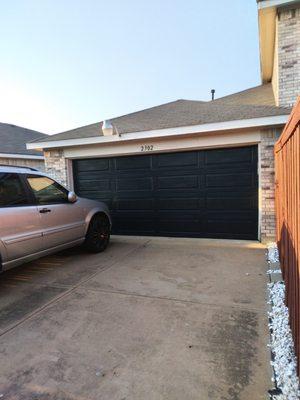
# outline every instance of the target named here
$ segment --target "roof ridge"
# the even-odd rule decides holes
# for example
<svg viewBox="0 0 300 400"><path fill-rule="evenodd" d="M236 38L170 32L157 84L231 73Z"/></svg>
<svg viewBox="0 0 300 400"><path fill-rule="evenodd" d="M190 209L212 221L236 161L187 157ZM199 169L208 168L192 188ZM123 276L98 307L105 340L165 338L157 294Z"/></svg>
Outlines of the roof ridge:
<svg viewBox="0 0 300 400"><path fill-rule="evenodd" d="M126 116L135 115L140 113L158 108L164 106L180 102L184 102L193 101L201 103L203 102L204 104L204 101L191 100L183 99L179 99L165 103L160 104L156 106L149 107L141 110L136 111L126 114L121 115L117 117L111 118L112 121ZM101 120L100 122L102 122Z"/></svg>

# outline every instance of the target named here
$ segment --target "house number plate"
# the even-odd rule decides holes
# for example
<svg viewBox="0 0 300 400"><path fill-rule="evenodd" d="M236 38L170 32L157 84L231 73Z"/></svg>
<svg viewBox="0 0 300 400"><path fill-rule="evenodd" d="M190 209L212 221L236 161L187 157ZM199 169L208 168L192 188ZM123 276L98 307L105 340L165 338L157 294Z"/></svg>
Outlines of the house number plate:
<svg viewBox="0 0 300 400"><path fill-rule="evenodd" d="M143 145L142 144L140 148L141 152L153 151L154 150L154 146L150 144L149 145L147 144Z"/></svg>

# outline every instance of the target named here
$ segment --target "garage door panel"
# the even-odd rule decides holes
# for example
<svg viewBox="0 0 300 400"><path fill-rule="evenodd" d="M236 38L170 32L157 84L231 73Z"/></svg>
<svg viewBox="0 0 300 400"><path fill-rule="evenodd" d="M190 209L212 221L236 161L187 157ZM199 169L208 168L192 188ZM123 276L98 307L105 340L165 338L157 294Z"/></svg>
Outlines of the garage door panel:
<svg viewBox="0 0 300 400"><path fill-rule="evenodd" d="M106 171L101 171L97 170L99 171L86 171L76 172L76 174L78 177L79 181L105 179L110 179L114 178L114 173L112 173L108 170Z"/></svg>
<svg viewBox="0 0 300 400"><path fill-rule="evenodd" d="M208 197L206 200L206 206L208 210L221 210L225 211L230 210L249 210L253 209L256 210L257 208L257 198L245 197L246 198L238 197L218 198L212 197Z"/></svg>
<svg viewBox="0 0 300 400"><path fill-rule="evenodd" d="M134 191L139 190L152 190L153 188L153 178L149 177L140 178L142 177L130 178L125 177L121 179L117 179L116 184L116 189L117 191L132 190Z"/></svg>
<svg viewBox="0 0 300 400"><path fill-rule="evenodd" d="M207 164L225 164L227 163L231 165L234 163L252 163L253 159L253 153L251 147L243 147L245 148L240 148L236 152L237 148L225 149L217 149L213 151L209 151L206 153L205 162Z"/></svg>
<svg viewBox="0 0 300 400"><path fill-rule="evenodd" d="M203 167L203 171L206 175L210 175L222 173L230 174L241 173L250 173L257 174L256 167L254 169L253 164L244 163L246 164L241 163L237 167L237 165L233 163L231 164L213 164L209 165L204 168Z"/></svg>
<svg viewBox="0 0 300 400"><path fill-rule="evenodd" d="M123 217L119 215L114 217L115 229L115 234L129 234L136 235L138 231L140 235L155 235L155 221L152 217L145 218L141 215L140 218L136 218L135 219L136 215L129 217Z"/></svg>
<svg viewBox="0 0 300 400"><path fill-rule="evenodd" d="M190 176L182 176L162 177L158 177L157 180L157 189L189 189L198 188L198 176L192 176L188 175Z"/></svg>
<svg viewBox="0 0 300 400"><path fill-rule="evenodd" d="M82 172L86 173L88 171L92 171L90 172L97 171L104 171L109 170L109 159L105 158L101 158L103 159L93 159L79 160L76 162L77 170L78 172Z"/></svg>
<svg viewBox="0 0 300 400"><path fill-rule="evenodd" d="M209 187L219 187L237 187L241 186L243 187L248 186L252 187L253 185L253 178L252 174L246 173L238 173L232 174L224 173L221 173L217 174L210 174L206 176L206 186Z"/></svg>
<svg viewBox="0 0 300 400"><path fill-rule="evenodd" d="M195 209L186 209L184 213L182 212L178 212L178 210L176 209L169 209L167 210L158 210L156 215L159 220L168 219L173 220L177 220L179 221L187 219L190 220L195 220L195 221L200 219L203 218L204 209L203 211Z"/></svg>
<svg viewBox="0 0 300 400"><path fill-rule="evenodd" d="M78 187L80 191L109 191L110 189L110 180L108 179L101 179L97 180L93 179L91 180L84 180L80 181Z"/></svg>
<svg viewBox="0 0 300 400"><path fill-rule="evenodd" d="M199 232L204 231L204 223L198 220L186 218L181 220L169 218L160 219L159 224L161 234L172 236L187 236L199 234Z"/></svg>
<svg viewBox="0 0 300 400"><path fill-rule="evenodd" d="M104 159L74 160L74 177L75 189L81 196L107 201L112 214L114 233L123 234L201 237L248 239L256 239L258 228L258 188L257 165L257 145L241 148L219 149L163 154L150 154L137 156L113 157Z"/></svg>
<svg viewBox="0 0 300 400"><path fill-rule="evenodd" d="M172 178L172 177L180 179L184 179L187 177L192 176L196 176L201 179L202 175L204 180L204 173L198 169L192 168L184 169L184 168L179 170L174 168L170 169L156 170L152 170L151 173L153 177L160 178ZM147 171L146 173L145 171L144 175L148 175Z"/></svg>
<svg viewBox="0 0 300 400"><path fill-rule="evenodd" d="M116 158L115 160L116 170L120 171L123 170L130 170L135 169L133 170L140 169L150 169L151 167L151 157L149 156L142 156L144 157L138 156L133 156L129 157L124 157Z"/></svg>
<svg viewBox="0 0 300 400"><path fill-rule="evenodd" d="M161 210L176 210L179 212L182 210L199 210L199 208L204 208L205 204L205 200L203 197L202 199L196 198L167 198L165 199L158 199L158 209Z"/></svg>
<svg viewBox="0 0 300 400"><path fill-rule="evenodd" d="M251 220L243 221L243 224L240 220L233 221L217 220L219 221L212 220L208 220L207 225L207 233L216 235L219 237L229 237L233 235L239 236L242 239L249 239L253 238L253 234L257 236L256 226Z"/></svg>
<svg viewBox="0 0 300 400"><path fill-rule="evenodd" d="M180 153L180 156L178 156L178 153L160 154L156 156L156 161L155 165L158 169L170 167L177 167L180 169L182 169L186 167L197 167L198 165L198 152L188 152L184 153Z"/></svg>
<svg viewBox="0 0 300 400"><path fill-rule="evenodd" d="M116 210L113 212L116 217L124 219L125 218L136 220L134 219L139 219L143 218L148 219L152 219L156 217L156 212L152 209L143 209L139 210L137 209L133 210L123 209L125 210L118 209L120 210Z"/></svg>
<svg viewBox="0 0 300 400"><path fill-rule="evenodd" d="M148 199L122 199L118 200L115 202L115 206L116 210L144 210L153 210L155 202L155 200L150 198L146 198Z"/></svg>

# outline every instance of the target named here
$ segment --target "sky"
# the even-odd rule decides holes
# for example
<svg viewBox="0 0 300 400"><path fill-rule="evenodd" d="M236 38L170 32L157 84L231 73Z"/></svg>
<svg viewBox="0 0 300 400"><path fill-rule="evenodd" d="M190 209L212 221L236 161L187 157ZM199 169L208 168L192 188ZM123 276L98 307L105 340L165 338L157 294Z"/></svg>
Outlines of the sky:
<svg viewBox="0 0 300 400"><path fill-rule="evenodd" d="M0 16L0 121L18 125L50 134L60 132L179 99L210 100L210 90L214 88L218 97L252 87L260 84L258 34L256 0L213 0L32 0L0 0L1 11Z"/></svg>

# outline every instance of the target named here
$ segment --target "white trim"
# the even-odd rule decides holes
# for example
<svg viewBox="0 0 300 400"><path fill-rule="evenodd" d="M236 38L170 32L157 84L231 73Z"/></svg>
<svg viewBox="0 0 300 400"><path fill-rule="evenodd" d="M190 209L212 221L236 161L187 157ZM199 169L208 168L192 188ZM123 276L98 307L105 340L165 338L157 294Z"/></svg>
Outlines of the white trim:
<svg viewBox="0 0 300 400"><path fill-rule="evenodd" d="M126 133L120 136L100 136L84 138L62 140L43 142L26 143L27 149L47 148L57 148L77 146L95 144L99 144L123 142L133 140L177 136L188 135L196 133L205 133L223 131L237 129L242 129L254 127L261 127L279 125L284 125L288 119L288 115L280 115L276 116L239 120L229 121L189 126L161 129L138 132Z"/></svg>
<svg viewBox="0 0 300 400"><path fill-rule="evenodd" d="M262 9L272 7L274 7L288 5L299 2L297 1L299 0L266 0L262 2L259 2L258 5L258 9Z"/></svg>
<svg viewBox="0 0 300 400"><path fill-rule="evenodd" d="M167 138L160 138L135 141L129 141L125 143L113 143L84 146L68 147L63 150L63 156L67 159L90 158L132 155L140 155L154 153L196 150L208 148L231 147L242 146L256 144L261 141L261 132L257 129L249 132L242 131L232 132L221 132L214 134L198 135ZM145 143L153 147L151 151L142 151L141 146L145 147Z"/></svg>
<svg viewBox="0 0 300 400"><path fill-rule="evenodd" d="M22 159L39 160L44 160L44 156L28 155L16 154L10 153L12 154L6 153L0 153L0 158L5 158Z"/></svg>

